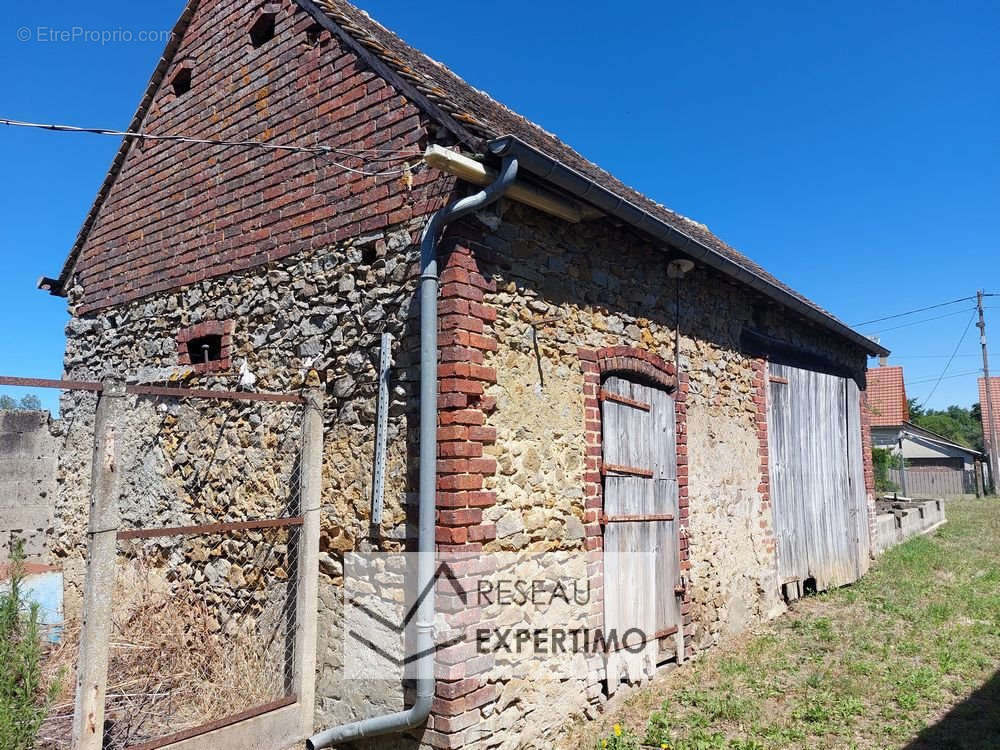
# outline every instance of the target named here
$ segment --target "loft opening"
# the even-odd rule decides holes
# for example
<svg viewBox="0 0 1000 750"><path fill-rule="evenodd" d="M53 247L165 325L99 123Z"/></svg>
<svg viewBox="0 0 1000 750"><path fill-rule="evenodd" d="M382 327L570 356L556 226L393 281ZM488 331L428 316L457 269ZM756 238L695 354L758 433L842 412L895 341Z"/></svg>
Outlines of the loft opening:
<svg viewBox="0 0 1000 750"><path fill-rule="evenodd" d="M206 364L212 362L222 362L223 340L222 334L209 334L189 340L187 344L189 359L192 364Z"/></svg>
<svg viewBox="0 0 1000 750"><path fill-rule="evenodd" d="M175 96L180 97L189 92L192 84L192 68L189 66L184 66L179 69L172 79L171 83Z"/></svg>
<svg viewBox="0 0 1000 750"><path fill-rule="evenodd" d="M259 48L274 38L275 34L276 18L277 14L276 11L269 8L259 15L251 27L249 32L251 43L254 48Z"/></svg>

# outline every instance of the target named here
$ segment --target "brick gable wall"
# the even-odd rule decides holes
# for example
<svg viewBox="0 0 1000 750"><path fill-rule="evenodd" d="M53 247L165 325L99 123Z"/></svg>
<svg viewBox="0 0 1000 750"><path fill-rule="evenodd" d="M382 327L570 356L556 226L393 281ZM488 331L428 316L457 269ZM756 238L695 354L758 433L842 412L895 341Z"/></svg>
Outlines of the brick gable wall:
<svg viewBox="0 0 1000 750"><path fill-rule="evenodd" d="M417 168L411 187L402 177L368 177L344 171L336 162L374 172L401 168L400 160L364 163L348 154L326 156L150 141L132 145L120 174L98 216L77 263L71 297L77 316L199 281L256 266L396 225L436 209L454 183ZM423 146L427 128L416 107L345 49L290 0L280 3L274 39L255 49L248 32L258 12L257 6L207 0L200 4L141 129L145 132L230 140L256 140L357 149L389 149L417 154ZM171 82L181 67L192 69L191 91L177 97ZM409 161L416 166L420 158L411 154Z"/></svg>

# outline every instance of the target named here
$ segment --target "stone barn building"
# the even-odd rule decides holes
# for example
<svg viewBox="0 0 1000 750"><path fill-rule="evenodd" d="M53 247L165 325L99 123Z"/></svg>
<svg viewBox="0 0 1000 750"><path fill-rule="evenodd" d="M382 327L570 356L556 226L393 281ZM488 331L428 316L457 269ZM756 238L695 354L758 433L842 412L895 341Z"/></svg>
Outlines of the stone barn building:
<svg viewBox="0 0 1000 750"><path fill-rule="evenodd" d="M658 663L691 656L782 611L785 600L806 590L850 582L868 569L873 491L868 434L861 416L867 357L885 351L791 289L707 230L632 190L549 134L480 92L342 0L190 1L129 127L147 135L291 145L287 151L130 137L122 146L59 276L41 285L69 301L65 377L235 389L243 373L254 373L257 390L288 392L321 381L326 389L316 730L401 709L410 699L399 682L344 680L340 590L345 553L412 547L417 513L422 323L437 317L436 534L438 552L576 558L595 596L587 617L597 628L624 619L638 585L655 594L656 658L638 667L588 657L559 672L524 671L459 649L440 654L428 720L384 740L384 747L542 747L568 717L600 705L622 680L643 680ZM61 455L54 549L66 571L67 602L80 601L94 397L73 392L63 399L67 449ZM436 211L513 171L517 177L500 198L450 223L437 244L439 292L435 311L420 313L421 234ZM385 504L380 523L371 524L380 338L393 334ZM139 489L173 500L150 511L166 522L187 501L152 475ZM167 448L168 457L187 477L213 458ZM656 559L640 570L622 554L656 549ZM795 531L799 522L819 528L816 539Z"/></svg>

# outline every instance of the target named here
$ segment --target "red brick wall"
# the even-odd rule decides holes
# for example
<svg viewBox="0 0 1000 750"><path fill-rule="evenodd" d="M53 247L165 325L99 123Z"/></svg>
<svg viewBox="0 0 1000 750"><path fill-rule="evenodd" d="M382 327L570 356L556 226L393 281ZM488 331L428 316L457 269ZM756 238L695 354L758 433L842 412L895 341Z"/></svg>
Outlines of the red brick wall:
<svg viewBox="0 0 1000 750"><path fill-rule="evenodd" d="M400 167L401 161L363 163L350 155L319 156L150 141L133 146L83 248L76 270L84 291L76 312L81 314L208 278L247 268L397 224L435 209L453 183L418 171L411 191L400 177L367 177L343 171L334 161L376 172ZM417 109L323 30L316 45L310 45L312 18L288 0L281 2L274 39L255 49L248 34L260 5L204 0L195 14L142 127L145 132L230 140L247 139L357 149L389 149L417 154L426 130ZM178 68L192 65L192 90L178 98L170 84Z"/></svg>
<svg viewBox="0 0 1000 750"><path fill-rule="evenodd" d="M770 493L768 426L768 413L767 398L769 378L767 359L760 358L753 361L754 403L756 407L756 422L758 442L758 453L760 464L760 483L758 489L761 499L761 517L759 524L763 532L766 542L765 550L773 562L776 560L776 540L774 535L773 512Z"/></svg>
<svg viewBox="0 0 1000 750"><path fill-rule="evenodd" d="M497 473L497 459L484 455L484 448L496 442L496 429L485 425L496 406L495 398L484 395L485 386L498 382L495 369L484 365L485 354L499 348L486 326L497 318L495 308L484 304L484 291L495 291L495 283L481 275L476 257L462 236L469 228L455 227L442 243L439 314L439 397L437 507L437 544L439 551L463 557L451 566L460 583L472 590L474 586L462 577L485 572L493 561L491 557L479 558L484 544L496 538L496 525L483 522L483 510L497 504L496 492L485 489L485 479ZM464 643L437 651L436 695L424 741L438 748L463 747L462 731L481 721L480 708L497 699L497 685L488 680L494 661L493 654L477 654L472 644ZM439 607L451 625L469 627L468 616L479 616L453 595L452 582L442 581L439 593ZM481 234L474 232L473 242L482 240Z"/></svg>

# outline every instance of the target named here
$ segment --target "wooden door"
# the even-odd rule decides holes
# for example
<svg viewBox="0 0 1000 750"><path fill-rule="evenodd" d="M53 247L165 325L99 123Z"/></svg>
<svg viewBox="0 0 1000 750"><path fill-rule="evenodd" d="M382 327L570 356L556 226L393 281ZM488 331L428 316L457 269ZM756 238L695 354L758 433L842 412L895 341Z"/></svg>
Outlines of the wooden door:
<svg viewBox="0 0 1000 750"><path fill-rule="evenodd" d="M853 381L833 375L772 363L769 370L768 429L770 480L780 580L789 595L800 596L808 580L813 580L818 591L854 582L867 571L869 550L866 495L863 470L859 390Z"/></svg>
<svg viewBox="0 0 1000 750"><path fill-rule="evenodd" d="M681 605L677 468L674 400L666 390L620 376L611 376L605 381L602 392L604 499L604 569L605 633L621 640L627 632L630 646L642 640L643 648L620 649L609 657L607 666L609 691L621 680L632 681L654 672L656 665L673 656L683 657Z"/></svg>

